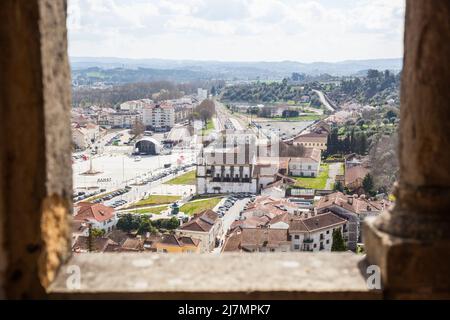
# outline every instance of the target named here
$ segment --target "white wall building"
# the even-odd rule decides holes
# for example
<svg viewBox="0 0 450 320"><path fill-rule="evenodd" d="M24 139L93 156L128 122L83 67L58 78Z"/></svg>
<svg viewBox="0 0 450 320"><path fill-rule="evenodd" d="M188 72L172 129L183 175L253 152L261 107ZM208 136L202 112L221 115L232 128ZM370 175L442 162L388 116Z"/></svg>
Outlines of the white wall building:
<svg viewBox="0 0 450 320"><path fill-rule="evenodd" d="M137 112L118 112L114 113L109 113L107 116L107 124L113 128L131 128L136 121L142 122L142 114Z"/></svg>
<svg viewBox="0 0 450 320"><path fill-rule="evenodd" d="M331 251L333 240L333 230L340 230L343 237L345 237L345 231L344 227L347 221L344 219L337 216L332 213L326 213L313 216L306 219L295 219L290 222L289 231L291 242L291 251L310 251L314 252L321 251Z"/></svg>
<svg viewBox="0 0 450 320"><path fill-rule="evenodd" d="M142 99L140 100L128 101L121 104L119 108L120 108L121 111L128 112L142 112L143 108L148 105L152 105L153 103L153 101L149 99Z"/></svg>
<svg viewBox="0 0 450 320"><path fill-rule="evenodd" d="M155 131L167 131L171 129L175 124L175 110L172 104L158 104L156 105L148 105L144 107L143 112L143 122L145 126L150 128Z"/></svg>
<svg viewBox="0 0 450 320"><path fill-rule="evenodd" d="M85 150L89 147L91 143L88 133L86 129L82 127L78 127L80 128L72 128L72 139L73 143L77 149Z"/></svg>
<svg viewBox="0 0 450 320"><path fill-rule="evenodd" d="M74 213L73 220L75 221L87 223L91 224L92 228L102 230L106 233L110 232L114 229L116 225L118 220L114 208L106 206L102 204L94 204L87 202L83 202L78 204L74 208Z"/></svg>
<svg viewBox="0 0 450 320"><path fill-rule="evenodd" d="M256 193L258 188L257 180L254 176L254 170L256 163L256 153L251 144L243 144L227 145L227 143L223 138L218 140L214 145L209 146L203 150L203 157L198 158L197 171L197 192L200 194L223 193L238 193L243 192Z"/></svg>
<svg viewBox="0 0 450 320"><path fill-rule="evenodd" d="M202 101L208 98L208 91L206 89L198 88L197 93L198 100L201 102Z"/></svg>
<svg viewBox="0 0 450 320"><path fill-rule="evenodd" d="M289 162L289 175L293 176L318 177L321 161L321 150L317 148L305 148L305 154L301 157L292 157Z"/></svg>

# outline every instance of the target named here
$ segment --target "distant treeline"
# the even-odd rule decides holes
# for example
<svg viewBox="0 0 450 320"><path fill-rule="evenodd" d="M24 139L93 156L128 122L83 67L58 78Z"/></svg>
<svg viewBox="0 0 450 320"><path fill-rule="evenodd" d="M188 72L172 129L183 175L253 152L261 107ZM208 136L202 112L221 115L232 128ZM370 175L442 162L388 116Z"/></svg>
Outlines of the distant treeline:
<svg viewBox="0 0 450 320"><path fill-rule="evenodd" d="M224 81L207 81L209 82L198 81L186 83L175 83L167 81L157 81L148 83L137 83L118 85L102 89L84 88L75 88L73 91L73 106L99 105L107 107L114 107L123 102L147 98L159 101L179 98L187 94L195 94L198 88L205 88L209 89L213 87L216 89L224 86Z"/></svg>
<svg viewBox="0 0 450 320"><path fill-rule="evenodd" d="M395 74L389 71L368 70L366 77L357 77L353 79L345 80L341 81L340 85L322 85L322 90L326 91L330 99L338 104L350 101L354 101L364 104L378 105L386 102L391 99L398 103L399 97L399 93L401 74Z"/></svg>
<svg viewBox="0 0 450 320"><path fill-rule="evenodd" d="M274 82L270 83L262 82L257 82L249 84L237 85L225 88L223 92L222 98L224 101L237 102L264 103L278 102L282 101L286 102L290 101L301 102L304 96L312 97L312 90L310 86L306 84L301 86L290 84L287 78L280 82Z"/></svg>

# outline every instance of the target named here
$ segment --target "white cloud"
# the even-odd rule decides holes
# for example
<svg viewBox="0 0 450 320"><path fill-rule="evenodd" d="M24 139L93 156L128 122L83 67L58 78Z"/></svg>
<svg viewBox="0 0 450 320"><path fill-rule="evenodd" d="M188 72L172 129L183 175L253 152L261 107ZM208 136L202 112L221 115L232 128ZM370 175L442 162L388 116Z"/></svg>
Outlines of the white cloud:
<svg viewBox="0 0 450 320"><path fill-rule="evenodd" d="M402 55L402 41L404 6L404 0L304 0L115 0L69 0L69 48L72 56L109 56L147 58L236 60L269 60L330 61L361 58L398 57Z"/></svg>

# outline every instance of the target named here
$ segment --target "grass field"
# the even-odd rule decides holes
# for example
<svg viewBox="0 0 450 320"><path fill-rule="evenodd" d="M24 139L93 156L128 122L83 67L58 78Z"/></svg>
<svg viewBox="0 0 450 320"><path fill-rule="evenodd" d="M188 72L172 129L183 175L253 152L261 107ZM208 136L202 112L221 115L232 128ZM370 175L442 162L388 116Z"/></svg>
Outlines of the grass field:
<svg viewBox="0 0 450 320"><path fill-rule="evenodd" d="M207 123L206 128L203 128L202 131L202 135L207 135L212 132L215 128L214 123L212 120L212 119L208 120Z"/></svg>
<svg viewBox="0 0 450 320"><path fill-rule="evenodd" d="M157 195L152 195L147 198L139 201L131 206L130 207L130 208L147 206L165 204L170 204L181 199L181 197L179 196L158 195Z"/></svg>
<svg viewBox="0 0 450 320"><path fill-rule="evenodd" d="M170 180L164 184L175 185L195 185L196 183L196 171L194 170L189 172Z"/></svg>
<svg viewBox="0 0 450 320"><path fill-rule="evenodd" d="M295 185L299 187L321 190L325 189L329 171L329 165L327 164L322 164L320 170L318 177L295 177L296 181L297 181Z"/></svg>
<svg viewBox="0 0 450 320"><path fill-rule="evenodd" d="M186 205L181 206L180 211L183 212L188 215L193 215L201 212L205 210L212 209L221 201L221 198L211 198L213 199L201 200L184 204Z"/></svg>
<svg viewBox="0 0 450 320"><path fill-rule="evenodd" d="M156 206L158 207L154 207L142 209L138 209L134 211L130 211L129 213L134 214L157 214L155 215L161 214L161 212L168 209L168 206Z"/></svg>
<svg viewBox="0 0 450 320"><path fill-rule="evenodd" d="M344 167L344 163L342 163L344 162L340 163L340 165L338 173L340 175L344 175L345 172Z"/></svg>

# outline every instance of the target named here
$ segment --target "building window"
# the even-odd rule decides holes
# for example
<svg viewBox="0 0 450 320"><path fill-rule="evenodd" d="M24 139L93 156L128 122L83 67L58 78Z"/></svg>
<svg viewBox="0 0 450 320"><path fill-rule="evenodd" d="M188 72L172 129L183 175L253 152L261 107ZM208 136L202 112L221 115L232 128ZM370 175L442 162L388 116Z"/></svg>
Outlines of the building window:
<svg viewBox="0 0 450 320"><path fill-rule="evenodd" d="M300 238L299 235L295 235L294 238L295 239L299 239Z"/></svg>
<svg viewBox="0 0 450 320"><path fill-rule="evenodd" d="M294 245L294 249L297 250L301 249L300 248L300 246L298 245Z"/></svg>

